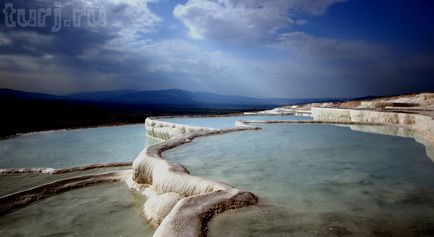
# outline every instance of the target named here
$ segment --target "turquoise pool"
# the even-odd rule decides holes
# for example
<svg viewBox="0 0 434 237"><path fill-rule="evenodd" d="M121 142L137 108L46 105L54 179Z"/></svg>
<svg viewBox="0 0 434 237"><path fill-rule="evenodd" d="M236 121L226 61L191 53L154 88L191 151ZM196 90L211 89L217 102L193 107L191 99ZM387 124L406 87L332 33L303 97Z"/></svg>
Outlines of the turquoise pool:
<svg viewBox="0 0 434 237"><path fill-rule="evenodd" d="M220 180L257 194L261 200L260 206L228 212L218 216L210 225L210 236L344 236L348 235L363 236L429 236L434 230L434 164L426 154L424 146L409 138L390 136L353 131L346 127L327 125L275 124L273 125L261 125L262 131L248 131L195 139L191 144L184 145L168 151L163 154L166 159L180 163L186 166L192 174Z"/></svg>
<svg viewBox="0 0 434 237"><path fill-rule="evenodd" d="M141 196L130 191L124 182L113 183L96 185L63 193L37 202L4 216L0 217L0 236L152 236L154 228L149 225L144 217L142 212L144 200ZM142 149L155 141L146 137L145 125L136 125L68 130L61 130L29 134L11 139L0 141L0 168L31 167L44 167L63 168L98 163L129 161L133 161ZM61 179L122 169L131 169L131 167L112 167L54 175L40 174L28 174L0 175L0 196L5 195L39 185Z"/></svg>
<svg viewBox="0 0 434 237"><path fill-rule="evenodd" d="M192 174L219 180L255 193L260 197L260 205L233 211L229 211L217 216L210 224L209 236L416 236L431 236L434 232L434 164L426 154L424 146L408 138L353 131L347 127L315 124L270 124L261 126L263 130L238 132L196 139L191 143L169 150L163 154L166 159L185 165ZM5 236L55 236L59 235L114 236L151 236L154 230L147 224L142 215L143 199L129 191L124 183L99 185L67 192L36 203L0 218L0 235ZM0 141L0 168L17 167L47 167L60 168L90 164L133 160L146 145L156 142L147 139L144 125L125 126L58 131L31 134L7 140ZM11 175L1 175L0 196L57 179L90 173L106 172L114 168L110 168L55 176L35 174ZM175 118L165 120L189 125L219 128L234 126L236 120L298 120L311 118L290 116L244 116L216 118ZM375 131L374 127L366 130Z"/></svg>
<svg viewBox="0 0 434 237"><path fill-rule="evenodd" d="M25 208L16 211L5 216L0 217L0 236L108 236L118 237L121 236L141 237L152 236L154 229L148 225L146 220L141 213L144 200L142 196L129 191L127 186L122 183L112 183L110 184L104 184L71 191L37 202Z"/></svg>
<svg viewBox="0 0 434 237"><path fill-rule="evenodd" d="M63 168L98 163L129 161L134 160L139 153L148 143L146 136L145 125L135 125L82 129L53 131L29 134L10 139L0 141L0 168L46 167L59 168Z"/></svg>

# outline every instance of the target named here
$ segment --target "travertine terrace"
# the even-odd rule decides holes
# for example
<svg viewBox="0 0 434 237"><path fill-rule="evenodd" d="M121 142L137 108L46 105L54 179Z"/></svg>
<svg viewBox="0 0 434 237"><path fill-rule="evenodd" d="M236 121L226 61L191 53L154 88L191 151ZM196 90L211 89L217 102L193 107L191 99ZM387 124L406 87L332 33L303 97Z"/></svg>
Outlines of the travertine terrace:
<svg viewBox="0 0 434 237"><path fill-rule="evenodd" d="M151 224L157 228L154 236L203 236L207 234L207 224L213 216L229 209L240 208L258 203L258 198L251 192L241 190L221 182L191 175L184 166L163 159L162 153L167 150L190 142L197 137L217 135L225 133L260 129L253 124L262 123L312 123L341 124L348 125L355 130L414 137L417 141L426 145L428 156L433 157L434 131L434 93L425 93L421 94L408 95L367 100L336 103L319 103L288 106L260 112L246 113L246 115L296 115L311 116L314 120L292 121L273 120L272 116L267 121L237 121L233 128L217 129L184 125L162 121L160 117L148 118L145 123L147 135L163 142L145 148L134 161L132 170L121 171L57 181L0 198L8 205L3 205L1 211L5 213L9 212L38 200L73 188L77 188L96 183L123 180L129 185L130 189L140 193L146 197L144 208L144 214ZM103 167L113 167L131 165L130 161L125 163L97 164L89 166L58 170L48 168L26 169L10 169L0 170L3 174L26 173L38 173L53 174L92 169ZM390 125L386 128L373 129L364 125Z"/></svg>
<svg viewBox="0 0 434 237"><path fill-rule="evenodd" d="M251 113L245 113L245 115L294 115L311 116L315 119L311 121L274 121L271 116L269 121L238 121L233 129L215 129L182 125L158 120L159 118L147 118L146 123L148 136L168 141L146 148L134 162L133 167L134 171L133 178L130 182L130 186L144 194L148 198L144 211L148 219L155 225L160 224L154 236L196 236L206 234L206 223L213 215L226 209L240 207L254 204L258 201L254 195L248 192L238 190L224 184L189 175L187 170L183 166L164 161L161 156L162 151L189 142L196 137L220 134L228 132L256 129L249 124L262 123L325 123L350 125L354 129L364 130L360 125L391 125L391 129L388 133L400 134L395 129L406 128L406 136L413 136L420 142L426 145L428 151L433 138L434 125L432 119L434 99L434 94L422 94L384 98L367 101L354 101L339 103L319 103L296 106L288 106L266 111Z"/></svg>

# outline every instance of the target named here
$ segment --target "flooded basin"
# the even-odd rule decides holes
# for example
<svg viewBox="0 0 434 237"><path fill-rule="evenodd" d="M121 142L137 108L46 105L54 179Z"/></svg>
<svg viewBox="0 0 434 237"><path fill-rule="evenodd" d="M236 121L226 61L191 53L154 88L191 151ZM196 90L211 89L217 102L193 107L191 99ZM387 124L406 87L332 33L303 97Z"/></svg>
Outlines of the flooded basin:
<svg viewBox="0 0 434 237"><path fill-rule="evenodd" d="M28 134L14 138L0 141L0 168L48 167L55 168L64 168L76 166L80 166L97 163L132 161L147 144L146 132L144 124L135 125L108 127L67 130L60 130Z"/></svg>
<svg viewBox="0 0 434 237"><path fill-rule="evenodd" d="M251 191L260 197L260 206L227 212L216 217L210 224L210 236L404 236L431 236L434 232L434 164L425 151L425 147L414 140L415 139L353 131L346 127L328 125L302 124L277 124L273 125L260 125L263 129L259 131L248 131L195 139L191 144L184 145L168 151L163 154L166 159L183 164L192 174L223 181L239 188Z"/></svg>
<svg viewBox="0 0 434 237"><path fill-rule="evenodd" d="M142 214L142 206L144 201L142 196L129 191L127 185L121 182L103 184L71 191L43 200L4 216L0 217L0 236L118 236L152 236L154 229L148 225L146 220Z"/></svg>
<svg viewBox="0 0 434 237"><path fill-rule="evenodd" d="M124 182L116 182L91 186L66 192L37 202L0 217L0 236L152 236L154 228L149 225L142 212L144 200L142 196L130 191ZM147 138L144 124L124 126L66 130L61 130L28 134L14 138L0 141L0 168L44 167L63 168L99 163L104 163L132 161L144 147L157 141ZM53 174L30 173L24 174L0 174L0 196L2 196L59 180L86 175L103 173L118 170L132 169L130 165L121 167L108 167L76 172Z"/></svg>

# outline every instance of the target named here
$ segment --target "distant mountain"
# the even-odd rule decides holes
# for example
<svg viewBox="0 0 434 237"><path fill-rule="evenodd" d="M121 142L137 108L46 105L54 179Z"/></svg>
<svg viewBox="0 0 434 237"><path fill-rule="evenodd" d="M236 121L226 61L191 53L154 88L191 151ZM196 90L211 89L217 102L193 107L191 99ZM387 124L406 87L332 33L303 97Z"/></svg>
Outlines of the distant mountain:
<svg viewBox="0 0 434 237"><path fill-rule="evenodd" d="M339 99L295 99L267 98L263 99L231 95L224 95L206 92L193 92L176 89L170 89L168 90L140 91L129 90L107 91L86 92L66 95L71 98L82 100L86 100L115 103L136 104L159 105L188 106L216 106L220 107L229 106L246 106L250 107L255 106L275 106L289 104L295 104L328 101L335 101Z"/></svg>
<svg viewBox="0 0 434 237"><path fill-rule="evenodd" d="M139 91L131 90L114 90L112 91L103 91L85 92L75 93L64 95L67 97L80 100L102 101L108 98L112 97L129 95L130 94L136 93Z"/></svg>
<svg viewBox="0 0 434 237"><path fill-rule="evenodd" d="M330 98L322 99L305 99L297 98L293 99L277 98L258 98L230 95L224 95L206 92L193 92L175 89L147 91L125 90L102 91L75 93L62 96L5 89L0 89L0 98L18 99L25 100L66 100L86 102L93 102L138 105L173 107L204 108L269 108L284 105L298 104L316 102L335 101L339 101L343 100Z"/></svg>
<svg viewBox="0 0 434 237"><path fill-rule="evenodd" d="M192 92L174 89L170 90L148 91L121 90L117 91L101 91L70 94L62 96L5 89L0 89L0 123L4 126L0 126L0 139L18 134L27 132L67 128L87 127L105 125L115 125L133 123L143 123L148 116L199 114L225 114L267 109L286 104L294 104L324 101L330 101L334 99L262 99L202 92Z"/></svg>
<svg viewBox="0 0 434 237"><path fill-rule="evenodd" d="M66 97L48 94L41 93L27 92L20 91L16 90L1 88L0 89L0 99L10 99L31 100L56 100L67 99Z"/></svg>

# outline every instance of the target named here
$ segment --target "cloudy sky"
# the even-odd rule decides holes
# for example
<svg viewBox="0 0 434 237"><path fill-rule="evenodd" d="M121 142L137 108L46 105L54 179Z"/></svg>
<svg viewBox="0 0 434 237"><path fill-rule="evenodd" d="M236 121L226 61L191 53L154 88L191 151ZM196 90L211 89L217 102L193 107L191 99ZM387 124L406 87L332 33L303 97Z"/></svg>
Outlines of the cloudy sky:
<svg viewBox="0 0 434 237"><path fill-rule="evenodd" d="M60 94L82 91L128 89L153 90L174 88L258 97L347 97L394 94L409 92L434 90L434 3L430 0L403 1L341 0L144 0L0 0L0 87L31 91ZM54 10L62 11L62 23L66 19L73 19L74 11L85 9L89 12L106 12L106 21L98 25L90 24L86 16L79 27L65 27L56 31L52 29L55 24ZM19 20L18 12L24 12L23 24L30 18L32 9L50 9L52 14L46 18L45 26L24 24L11 25L12 20ZM11 9L3 11L11 3L16 14L11 14Z"/></svg>

